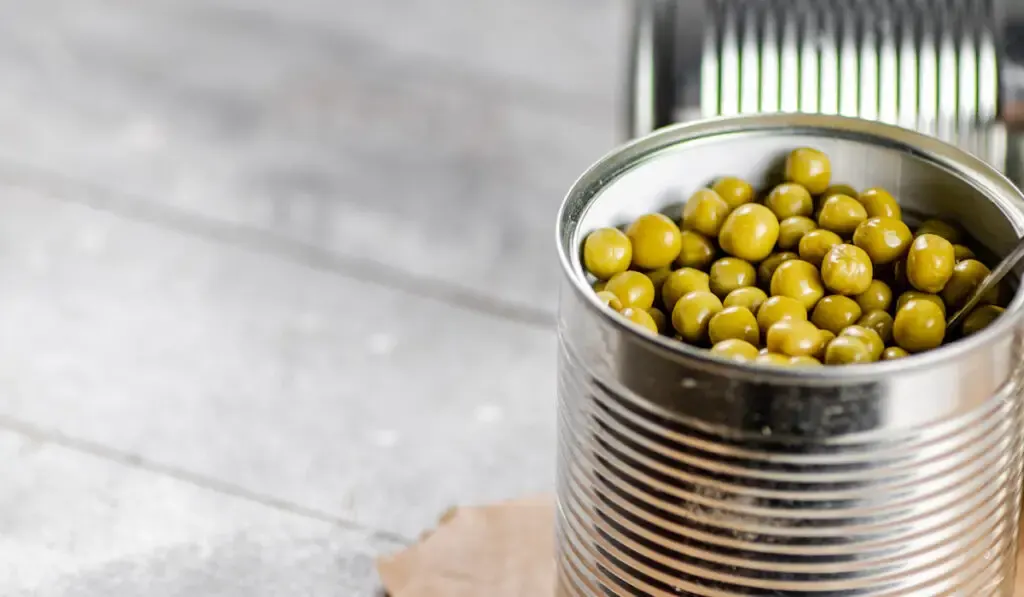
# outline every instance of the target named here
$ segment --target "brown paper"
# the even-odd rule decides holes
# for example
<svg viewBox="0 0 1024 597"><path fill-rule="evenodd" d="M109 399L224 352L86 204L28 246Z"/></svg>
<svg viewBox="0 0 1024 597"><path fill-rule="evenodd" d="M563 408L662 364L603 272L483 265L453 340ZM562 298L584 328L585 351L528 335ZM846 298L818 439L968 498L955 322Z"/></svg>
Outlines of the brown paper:
<svg viewBox="0 0 1024 597"><path fill-rule="evenodd" d="M398 554L378 559L378 570L390 597L553 597L555 578L553 532L554 514L553 499L539 497L489 506L454 508L443 516L437 529L423 538L420 543ZM1016 595L1024 595L1024 519L1022 522L1016 580Z"/></svg>
<svg viewBox="0 0 1024 597"><path fill-rule="evenodd" d="M382 580L391 597L549 597L553 595L555 578L553 525L554 521L553 498L539 497L480 507L459 507L446 513L437 529L414 546L396 555L382 558L376 563Z"/></svg>

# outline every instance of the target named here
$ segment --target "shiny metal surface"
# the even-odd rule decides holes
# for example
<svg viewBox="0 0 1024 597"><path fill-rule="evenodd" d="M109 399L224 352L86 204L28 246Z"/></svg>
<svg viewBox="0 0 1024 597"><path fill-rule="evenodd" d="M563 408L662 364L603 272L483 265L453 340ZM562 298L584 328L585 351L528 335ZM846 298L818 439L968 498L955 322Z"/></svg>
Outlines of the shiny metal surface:
<svg viewBox="0 0 1024 597"><path fill-rule="evenodd" d="M1020 502L1024 431L1021 385L1024 374L1024 297L1017 295L1002 319L967 340L902 361L812 370L775 370L732 364L675 342L640 335L598 304L584 276L577 249L588 231L670 205L672 214L692 191L723 174L739 175L763 186L788 150L809 144L833 156L835 180L861 187L876 183L892 189L908 209L954 218L998 255L1012 250L1024 229L1024 196L1006 179L978 159L927 136L889 126L831 116L784 114L708 121L669 128L611 153L580 178L569 194L560 213L558 235L564 272L560 311L558 539L559 593L562 597L610 595L684 595L719 596L785 594L845 596L1010 596Z"/></svg>
<svg viewBox="0 0 1024 597"><path fill-rule="evenodd" d="M1024 126L1024 0L1000 0L997 5L998 27L1000 46L1000 117L1012 131L1020 131Z"/></svg>
<svg viewBox="0 0 1024 597"><path fill-rule="evenodd" d="M638 0L638 15L663 14L675 27L640 27L644 17L637 18L633 65L643 64L648 57L657 56L658 69L642 71L649 80L644 93L659 107L628 123L631 134L642 135L661 126L705 117L778 111L834 114L876 120L932 134L982 157L1001 170L1007 168L1007 129L1024 119L1022 83L1024 50L1015 51L1024 30L1019 0L681 0Z"/></svg>
<svg viewBox="0 0 1024 597"><path fill-rule="evenodd" d="M631 53L628 63L630 88L626 95L627 105L626 121L629 127L627 134L631 137L640 136L660 126L671 118L673 99L663 91L668 87L664 82L671 79L673 59L671 55L672 46L658 41L672 38L676 3L671 0L653 0L634 3L634 11Z"/></svg>
<svg viewBox="0 0 1024 597"><path fill-rule="evenodd" d="M1024 239L1021 239L1015 248L999 262L974 290L969 296L967 301L948 320L946 329L955 329L960 323L977 305L986 294L992 290L1024 260Z"/></svg>

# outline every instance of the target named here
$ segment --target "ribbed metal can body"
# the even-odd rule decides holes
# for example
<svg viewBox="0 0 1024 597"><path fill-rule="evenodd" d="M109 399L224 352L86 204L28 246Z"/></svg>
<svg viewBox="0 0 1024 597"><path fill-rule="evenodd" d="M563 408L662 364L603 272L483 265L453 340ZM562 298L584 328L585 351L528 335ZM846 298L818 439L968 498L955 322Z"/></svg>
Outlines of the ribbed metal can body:
<svg viewBox="0 0 1024 597"><path fill-rule="evenodd" d="M1020 125L1019 36L1021 20L1019 2L996 0L637 0L631 61L628 122L631 135L642 135L667 124L709 117L782 111L844 115L894 124L936 136L980 156L1002 170L1007 163L1007 125L1016 130Z"/></svg>
<svg viewBox="0 0 1024 597"><path fill-rule="evenodd" d="M843 183L888 185L913 210L954 218L999 255L1024 231L1021 193L987 165L940 142L888 126L833 117L780 115L735 118L671 128L632 144L596 164L572 189L560 215L559 238L565 272L559 318L559 369L558 590L561 597L648 595L1011 596L1020 506L1024 435L1022 299L1018 294L997 326L947 347L900 362L807 370L771 370L727 363L665 339L642 336L610 314L591 295L576 254L587 231L655 210L707 183L707 176L735 174L763 184L779 152L803 145L821 146L833 156Z"/></svg>

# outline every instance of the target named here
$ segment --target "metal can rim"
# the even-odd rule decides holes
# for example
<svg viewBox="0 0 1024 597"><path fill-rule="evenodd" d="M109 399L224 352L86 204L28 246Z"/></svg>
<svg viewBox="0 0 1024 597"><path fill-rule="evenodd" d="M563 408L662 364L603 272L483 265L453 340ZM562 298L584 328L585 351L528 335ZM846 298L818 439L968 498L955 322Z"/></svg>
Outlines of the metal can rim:
<svg viewBox="0 0 1024 597"><path fill-rule="evenodd" d="M574 183L563 200L557 214L556 239L562 271L588 308L595 310L609 323L638 341L646 342L667 357L686 361L690 365L720 374L753 377L767 381L793 381L830 384L882 379L893 374L921 368L938 366L995 343L1018 327L1024 315L1024 290L1019 288L1003 315L982 331L939 348L903 359L843 367L787 368L760 366L721 358L704 349L690 346L665 337L641 333L621 317L617 317L600 303L574 264L579 248L572 245L576 224L597 192L648 157L676 145L727 135L769 134L782 130L798 134L828 133L834 136L867 142L911 154L956 174L1001 207L1018 236L1024 236L1024 194L1004 175L981 159L938 139L900 127L857 118L817 114L780 113L710 118L666 127L629 142L606 154L586 170Z"/></svg>

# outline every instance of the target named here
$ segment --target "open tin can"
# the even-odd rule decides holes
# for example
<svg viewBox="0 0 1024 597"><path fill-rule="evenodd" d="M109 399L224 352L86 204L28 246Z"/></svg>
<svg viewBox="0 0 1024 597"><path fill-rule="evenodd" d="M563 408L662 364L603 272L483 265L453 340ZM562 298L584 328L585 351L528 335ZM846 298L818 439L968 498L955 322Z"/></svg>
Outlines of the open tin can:
<svg viewBox="0 0 1024 597"><path fill-rule="evenodd" d="M852 366L790 369L737 364L666 338L643 335L600 303L587 282L579 254L583 239L595 228L621 225L642 214L664 210L678 220L681 202L719 176L740 176L762 189L777 181L786 153L803 145L821 149L832 157L833 180L860 188L883 185L897 197L905 211L954 220L996 256L1006 254L1024 233L1024 194L983 161L931 137L892 126L834 116L781 114L726 118L670 127L631 143L600 160L571 188L558 217L558 242L564 273L560 304L558 540L559 596L666 595L993 596L1011 597L1020 509L1024 429L1021 383L1024 372L1024 295L1018 292L1002 316L983 331L933 351L901 360Z"/></svg>

